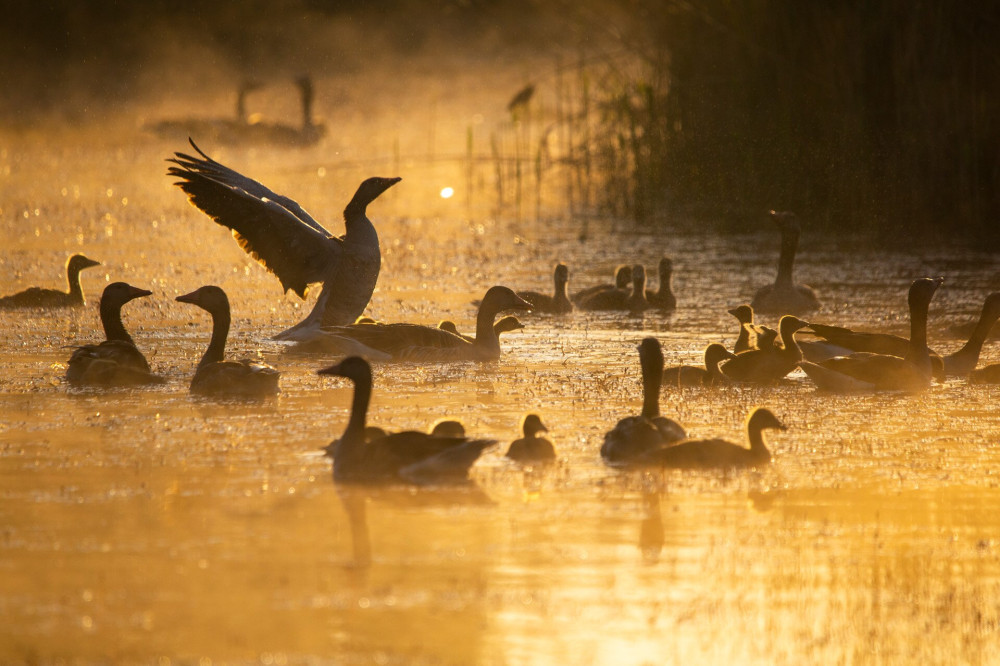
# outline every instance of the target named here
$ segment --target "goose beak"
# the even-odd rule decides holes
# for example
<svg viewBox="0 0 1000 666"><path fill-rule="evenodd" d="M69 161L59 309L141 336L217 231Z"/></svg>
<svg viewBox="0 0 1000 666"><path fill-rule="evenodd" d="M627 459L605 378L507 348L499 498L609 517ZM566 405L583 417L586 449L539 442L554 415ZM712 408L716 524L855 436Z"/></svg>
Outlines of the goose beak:
<svg viewBox="0 0 1000 666"><path fill-rule="evenodd" d="M94 260L84 257L83 268L87 268L102 265L99 261Z"/></svg>
<svg viewBox="0 0 1000 666"><path fill-rule="evenodd" d="M176 297L175 301L192 304L197 304L197 292L192 292Z"/></svg>
<svg viewBox="0 0 1000 666"><path fill-rule="evenodd" d="M131 287L129 294L131 299L152 295L152 291L136 287Z"/></svg>

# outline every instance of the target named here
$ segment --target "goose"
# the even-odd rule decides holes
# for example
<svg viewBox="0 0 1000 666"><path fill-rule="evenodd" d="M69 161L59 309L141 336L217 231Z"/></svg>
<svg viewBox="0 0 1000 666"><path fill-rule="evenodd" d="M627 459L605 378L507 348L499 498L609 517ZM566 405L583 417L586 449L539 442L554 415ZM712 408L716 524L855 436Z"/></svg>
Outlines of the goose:
<svg viewBox="0 0 1000 666"><path fill-rule="evenodd" d="M260 83L251 79L244 79L237 89L234 118L192 118L168 119L144 124L143 129L166 139L184 139L190 136L197 136L226 144L240 143L248 138L250 124L245 102L249 94L261 87Z"/></svg>
<svg viewBox="0 0 1000 666"><path fill-rule="evenodd" d="M252 122L246 126L245 137L248 142L294 147L307 147L319 142L326 134L326 126L316 122L313 116L314 88L311 79L307 76L300 76L295 81L295 85L299 89L301 104L302 120L300 126L296 126L280 123L264 122Z"/></svg>
<svg viewBox="0 0 1000 666"><path fill-rule="evenodd" d="M85 300L80 281L80 272L90 267L99 266L100 262L88 258L82 254L74 254L67 261L66 268L68 293L55 289L32 287L17 293L0 298L0 307L5 309L38 307L47 308L53 308L81 306L85 304Z"/></svg>
<svg viewBox="0 0 1000 666"><path fill-rule="evenodd" d="M648 450L684 439L686 435L684 428L674 421L660 415L659 398L664 362L661 345L655 338L647 337L638 346L643 385L643 407L640 415L627 417L619 421L613 429L606 433L600 452L605 462L612 465L627 465L632 463Z"/></svg>
<svg viewBox="0 0 1000 666"><path fill-rule="evenodd" d="M926 327L929 304L934 294L942 282L942 278L921 278L913 281L909 290L908 298L911 328L907 351L905 357L872 352L855 352L849 355L830 358L817 364L807 362L800 365L819 388L836 391L848 388L857 389L919 391L930 386L932 374L932 365L929 351L926 344ZM845 375L857 381L852 383L838 376ZM815 366L819 366L823 371L817 370Z"/></svg>
<svg viewBox="0 0 1000 666"><path fill-rule="evenodd" d="M754 324L754 312L752 307L747 303L726 311L737 319L740 325L740 331L734 346L733 352L736 354L756 348L756 340L752 330L748 325Z"/></svg>
<svg viewBox="0 0 1000 666"><path fill-rule="evenodd" d="M683 386L692 387L708 386L730 382L729 378L719 370L719 363L736 356L730 352L722 345L715 342L706 347L704 354L705 367L682 365L665 368L663 372L663 386Z"/></svg>
<svg viewBox="0 0 1000 666"><path fill-rule="evenodd" d="M549 432L537 414L532 413L525 416L522 425L523 437L512 442L506 453L506 457L521 463L529 463L551 461L555 459L556 455L553 444L546 438L538 436L539 432Z"/></svg>
<svg viewBox="0 0 1000 666"><path fill-rule="evenodd" d="M151 291L132 286L124 282L115 282L105 287L100 300L100 316L106 339L101 343L82 346L75 349L67 363L66 380L73 385L123 386L165 383L164 379L151 373L149 364L143 354L137 349L132 338L122 323L121 310L124 305L134 299L151 295Z"/></svg>
<svg viewBox="0 0 1000 666"><path fill-rule="evenodd" d="M944 371L946 376L966 376L976 367L984 343L994 324L1000 317L1000 291L988 295L984 302L980 317L966 344L959 350L943 357Z"/></svg>
<svg viewBox="0 0 1000 666"><path fill-rule="evenodd" d="M567 286L569 275L567 266L559 262L555 267L553 276L554 286L554 291L553 295L544 294L533 291L517 291L517 295L532 305L532 312L555 314L564 314L573 311L573 305L567 295Z"/></svg>
<svg viewBox="0 0 1000 666"><path fill-rule="evenodd" d="M366 214L366 207L401 178L374 177L363 181L344 211L346 233L340 237L334 236L315 220L296 201L274 193L263 185L210 158L191 140L191 144L201 158L177 152L167 173L178 179L174 184L187 194L190 202L219 224L231 230L240 247L278 277L285 291L292 290L304 299L310 284L321 283L322 289L313 309L302 322L274 336L277 340L304 341L320 336L320 327L349 324L362 314L369 302L379 274L381 259L377 232Z"/></svg>
<svg viewBox="0 0 1000 666"><path fill-rule="evenodd" d="M497 320L494 324L494 330L498 338L503 333L522 329L525 327L516 316L509 315ZM457 326L452 320L442 320L438 325L439 329L449 332L462 338L469 342L473 342L474 338L458 331Z"/></svg>
<svg viewBox="0 0 1000 666"><path fill-rule="evenodd" d="M318 375L343 377L354 383L354 392L349 420L342 436L326 447L327 453L333 457L333 479L341 483L407 483L415 485L468 482L468 471L485 449L496 444L496 440L461 437L441 437L418 431L405 431L365 440L365 423L373 385L371 366L362 357L350 356L336 364L318 371Z"/></svg>
<svg viewBox="0 0 1000 666"><path fill-rule="evenodd" d="M615 284L602 284L589 287L576 292L572 295L571 300L574 304L578 306L585 300L591 296L599 292L618 289L627 292L632 280L632 269L630 265L620 265L615 272Z"/></svg>
<svg viewBox="0 0 1000 666"><path fill-rule="evenodd" d="M753 410L748 417L746 427L750 444L749 448L718 438L704 439L686 439L672 445L659 447L643 454L636 464L678 469L724 469L753 467L768 464L771 460L771 454L764 440L763 431L769 429L787 430L780 420L767 408L760 407Z"/></svg>
<svg viewBox="0 0 1000 666"><path fill-rule="evenodd" d="M625 310L635 314L642 312L650 307L645 295L645 270L642 265L637 264L632 267L632 287L630 291L608 290L598 292L583 300L580 304L581 308L587 310Z"/></svg>
<svg viewBox="0 0 1000 666"><path fill-rule="evenodd" d="M777 274L774 284L759 288L751 301L751 305L755 311L762 313L789 314L801 314L819 309L819 301L813 289L806 285L794 283L793 270L795 255L801 230L797 216L790 212L777 212L772 210L769 214L780 230L782 239Z"/></svg>
<svg viewBox="0 0 1000 666"><path fill-rule="evenodd" d="M776 382L795 369L802 359L801 353L794 336L795 332L809 324L793 315L783 315L779 321L780 347L763 345L759 348L739 353L719 366L723 374L735 381L765 384Z"/></svg>
<svg viewBox="0 0 1000 666"><path fill-rule="evenodd" d="M662 257L659 261L658 266L658 274L659 278L658 289L655 291L646 289L646 299L649 303L651 308L657 309L663 311L672 311L676 309L676 298L672 290L672 260L666 257Z"/></svg>
<svg viewBox="0 0 1000 666"><path fill-rule="evenodd" d="M499 359L501 351L497 332L494 326L494 320L499 312L510 309L530 310L530 305L505 286L494 286L488 290L481 302L477 315L476 337L471 341L436 327L405 323L328 327L323 329L327 348L335 352L339 349L356 352L368 349L378 360L439 362L466 361L489 361Z"/></svg>
<svg viewBox="0 0 1000 666"><path fill-rule="evenodd" d="M451 419L445 419L435 422L430 431L430 435L434 437L465 437L466 433L464 425L459 421Z"/></svg>
<svg viewBox="0 0 1000 666"><path fill-rule="evenodd" d="M213 327L209 345L199 363L190 385L190 392L199 395L230 396L260 396L273 395L279 392L279 371L269 365L244 359L239 361L225 361L225 349L231 321L230 306L227 295L219 286L207 285L187 294L176 297L176 301L195 305L209 313L212 317Z"/></svg>

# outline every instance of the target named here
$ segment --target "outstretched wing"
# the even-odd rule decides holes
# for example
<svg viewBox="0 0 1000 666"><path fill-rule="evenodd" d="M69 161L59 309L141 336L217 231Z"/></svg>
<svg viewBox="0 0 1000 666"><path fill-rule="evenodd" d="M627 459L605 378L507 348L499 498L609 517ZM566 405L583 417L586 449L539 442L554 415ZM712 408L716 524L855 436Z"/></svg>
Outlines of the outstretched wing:
<svg viewBox="0 0 1000 666"><path fill-rule="evenodd" d="M244 191L259 199L267 199L275 202L291 212L304 223L327 236L334 236L293 199L277 194L262 184L214 160L201 150L189 136L189 141L194 149L198 152L201 158L196 157L180 152L175 152L175 158L167 160L178 165L187 171L194 171L230 186Z"/></svg>
<svg viewBox="0 0 1000 666"><path fill-rule="evenodd" d="M314 221L307 222L277 201L248 191L241 186L219 179L183 161L185 156L178 155L177 166L169 168L168 174L179 179L175 184L187 194L191 203L207 214L217 223L230 229L241 248L279 278L285 291L291 289L304 298L309 284L323 281L335 270L343 253L342 240L333 237ZM269 193L268 189L218 164L250 187L256 186ZM222 173L220 177L238 182Z"/></svg>

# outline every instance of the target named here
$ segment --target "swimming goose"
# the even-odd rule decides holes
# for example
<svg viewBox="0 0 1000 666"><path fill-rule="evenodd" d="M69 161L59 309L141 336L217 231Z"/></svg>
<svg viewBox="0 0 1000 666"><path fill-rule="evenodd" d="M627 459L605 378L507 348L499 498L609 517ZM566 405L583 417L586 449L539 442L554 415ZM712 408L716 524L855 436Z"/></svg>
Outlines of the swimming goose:
<svg viewBox="0 0 1000 666"><path fill-rule="evenodd" d="M995 322L1000 318L1000 291L987 296L979 319L966 344L959 350L944 357L943 361L946 376L966 376L976 367L984 343Z"/></svg>
<svg viewBox="0 0 1000 666"><path fill-rule="evenodd" d="M494 330L498 338L503 333L521 329L525 327L516 316L509 315L497 320L494 324ZM442 320L438 325L439 329L449 332L462 338L469 342L474 342L474 337L459 332L455 323L450 320Z"/></svg>
<svg viewBox="0 0 1000 666"><path fill-rule="evenodd" d="M657 448L644 454L637 463L643 465L656 466L678 469L724 469L752 467L769 463L771 459L771 454L765 443L763 433L764 429L777 429L783 431L788 430L771 411L765 408L757 408L749 415L746 425L750 447L746 448L719 438L684 440L672 445Z"/></svg>
<svg viewBox="0 0 1000 666"><path fill-rule="evenodd" d="M67 364L66 378L70 384L78 385L122 386L165 383L164 379L151 373L149 364L134 342L122 323L121 310L124 305L134 299L151 295L151 291L135 287L123 282L115 282L105 287L100 300L100 316L106 339L103 343L81 346L74 350Z"/></svg>
<svg viewBox="0 0 1000 666"><path fill-rule="evenodd" d="M305 75L295 80L295 85L299 89L301 104L302 120L300 126L269 122L253 122L247 125L245 135L248 142L295 147L305 147L315 144L326 135L326 126L316 122L313 116L314 88L311 79Z"/></svg>
<svg viewBox="0 0 1000 666"><path fill-rule="evenodd" d="M780 229L782 240L777 274L774 284L759 288L751 302L753 309L759 313L800 314L816 310L819 306L819 302L812 288L806 285L794 283L793 270L795 255L801 230L797 216L793 213L770 211L771 218Z"/></svg>
<svg viewBox="0 0 1000 666"><path fill-rule="evenodd" d="M354 393L350 417L343 435L325 448L333 458L333 477L336 482L351 483L403 482L418 485L468 482L468 470L484 450L495 444L496 440L461 437L441 437L418 431L404 431L365 441L365 423L373 386L371 366L361 357L349 357L337 364L320 370L317 374L345 377L354 383Z"/></svg>
<svg viewBox="0 0 1000 666"><path fill-rule="evenodd" d="M632 267L632 286L630 291L610 290L598 292L583 300L580 304L581 308L587 310L626 310L634 314L639 313L651 307L645 296L645 271L643 265L637 264Z"/></svg>
<svg viewBox="0 0 1000 666"><path fill-rule="evenodd" d="M344 211L346 234L340 237L334 236L315 220L295 201L274 193L263 185L210 158L191 141L200 158L177 152L171 161L178 166L168 168L168 174L179 179L175 184L188 195L190 202L208 215L217 223L230 229L241 248L279 278L285 291L292 290L304 299L310 284L321 283L322 289L313 309L302 322L274 336L278 340L308 340L319 335L321 326L349 324L362 314L369 302L379 274L381 258L377 232L366 214L366 207L386 190L402 179L377 177L364 180Z"/></svg>
<svg viewBox="0 0 1000 666"><path fill-rule="evenodd" d="M729 378L719 370L719 364L723 361L734 358L736 354L730 353L722 344L714 343L707 346L704 353L705 364L704 368L686 365L675 366L663 369L663 386L683 386L692 387L708 386L730 382Z"/></svg>
<svg viewBox="0 0 1000 666"><path fill-rule="evenodd" d="M323 329L327 349L335 351L339 348L356 352L368 349L380 360L412 361L445 362L469 360L486 361L499 359L501 352L498 335L494 325L494 320L499 312L510 309L530 310L530 305L507 287L495 286L488 290L481 302L477 316L476 337L471 341L436 327L405 323L327 327Z"/></svg>
<svg viewBox="0 0 1000 666"><path fill-rule="evenodd" d="M764 345L760 348L742 352L721 364L720 369L726 376L735 381L768 384L778 381L794 369L802 359L801 353L794 336L795 332L809 324L792 315L781 316L779 324L780 347Z"/></svg>
<svg viewBox="0 0 1000 666"><path fill-rule="evenodd" d="M618 289L619 290L627 291L631 283L632 277L632 269L630 265L621 265L616 269L615 276L615 284L602 284L589 287L576 292L571 296L571 301L578 306L586 299L599 292Z"/></svg>
<svg viewBox="0 0 1000 666"><path fill-rule="evenodd" d="M929 351L926 344L926 326L929 303L941 283L943 278L922 278L914 281L909 289L908 300L910 312L910 337L905 357L869 352L855 352L849 355L831 358L816 364L825 370L817 371L812 363L803 363L802 368L819 387L828 390L844 390L845 381L856 389L868 385L875 390L920 391L930 386L932 374L932 365ZM857 380L853 384L825 371L832 371Z"/></svg>
<svg viewBox="0 0 1000 666"><path fill-rule="evenodd" d="M646 299L652 308L664 311L672 311L676 309L676 298L672 290L672 260L666 257L662 257L659 261L658 268L659 283L656 291L646 289Z"/></svg>
<svg viewBox="0 0 1000 666"><path fill-rule="evenodd" d="M643 407L640 415L627 417L619 421L613 429L605 434L600 454L606 463L614 465L626 465L632 463L648 450L686 438L686 432L678 423L660 415L659 396L663 372L664 359L660 342L651 336L642 340L638 347L643 380Z"/></svg>
<svg viewBox="0 0 1000 666"><path fill-rule="evenodd" d="M549 432L537 414L528 414L523 421L522 428L524 436L512 442L505 456L520 463L527 463L551 461L555 459L556 455L553 444L546 438L538 436L539 432Z"/></svg>
<svg viewBox="0 0 1000 666"><path fill-rule="evenodd" d="M279 371L269 365L245 359L238 361L225 361L225 349L231 320L229 300L224 291L217 286L207 285L190 293L175 297L177 301L196 305L209 313L214 321L210 343L198 365L190 385L191 393L203 395L250 396L272 395L279 392Z"/></svg>
<svg viewBox="0 0 1000 666"><path fill-rule="evenodd" d="M532 291L517 291L517 295L531 304L533 312L556 314L564 314L573 311L573 305L567 296L568 270L566 264L558 263L555 268L553 276L554 284L554 294L550 295Z"/></svg>
<svg viewBox="0 0 1000 666"><path fill-rule="evenodd" d="M232 118L192 118L168 119L144 124L143 129L166 139L183 139L194 136L226 144L241 143L248 138L250 124L246 108L246 100L249 93L260 88L260 84L254 80L246 79L241 82L237 90L235 113Z"/></svg>
<svg viewBox="0 0 1000 666"><path fill-rule="evenodd" d="M740 331L733 350L736 354L756 348L756 341L752 329L747 326L754 323L754 312L752 307L748 303L726 311L737 319L740 325Z"/></svg>
<svg viewBox="0 0 1000 666"><path fill-rule="evenodd" d="M80 281L80 272L87 268L100 265L100 262L92 260L81 254L74 254L67 262L66 268L68 288L68 292L64 292L54 289L32 287L17 293L0 298L0 308L20 308L41 307L48 308L81 306L85 304L85 300Z"/></svg>

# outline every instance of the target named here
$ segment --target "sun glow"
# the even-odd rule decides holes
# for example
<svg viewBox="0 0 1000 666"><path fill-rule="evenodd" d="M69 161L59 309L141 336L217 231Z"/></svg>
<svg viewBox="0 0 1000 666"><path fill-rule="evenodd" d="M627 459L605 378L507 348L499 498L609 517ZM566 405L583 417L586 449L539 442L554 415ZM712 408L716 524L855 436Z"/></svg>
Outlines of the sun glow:
<svg viewBox="0 0 1000 666"><path fill-rule="evenodd" d="M441 198L446 199L451 198L454 194L454 189L451 187L444 187L440 192Z"/></svg>

